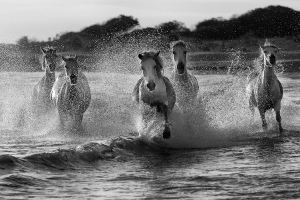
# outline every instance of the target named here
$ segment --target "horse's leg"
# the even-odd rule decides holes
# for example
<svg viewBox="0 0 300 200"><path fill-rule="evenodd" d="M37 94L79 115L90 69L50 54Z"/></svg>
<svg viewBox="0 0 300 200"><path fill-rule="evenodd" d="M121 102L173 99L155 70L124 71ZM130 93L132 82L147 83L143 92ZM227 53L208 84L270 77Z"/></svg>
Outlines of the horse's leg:
<svg viewBox="0 0 300 200"><path fill-rule="evenodd" d="M281 107L281 103L280 101L274 106L274 110L276 115L276 121L278 122L279 128L279 132L280 134L284 131L283 130L281 123L281 118L280 111Z"/></svg>
<svg viewBox="0 0 300 200"><path fill-rule="evenodd" d="M252 119L253 119L255 111L255 108L251 100L249 102L249 108L252 114Z"/></svg>
<svg viewBox="0 0 300 200"><path fill-rule="evenodd" d="M254 94L253 93L249 95L249 108L252 114L251 123L255 122L254 121L255 107L256 106L255 101Z"/></svg>
<svg viewBox="0 0 300 200"><path fill-rule="evenodd" d="M169 139L171 137L170 126L169 128L168 113L168 107L167 105L162 103L163 104L158 104L157 106L157 110L158 112L162 112L164 114L165 120L165 127L163 133L163 138L165 139Z"/></svg>
<svg viewBox="0 0 300 200"><path fill-rule="evenodd" d="M255 108L252 102L250 100L249 103L249 108L251 112L252 116L251 114L250 124L254 124L254 120Z"/></svg>
<svg viewBox="0 0 300 200"><path fill-rule="evenodd" d="M262 121L262 125L263 131L267 131L267 123L265 117L265 111L263 109L259 109L259 111Z"/></svg>
<svg viewBox="0 0 300 200"><path fill-rule="evenodd" d="M65 126L66 114L61 111L59 111L58 114L60 125L59 123L60 128L62 131L65 130L66 127Z"/></svg>
<svg viewBox="0 0 300 200"><path fill-rule="evenodd" d="M76 115L75 120L75 124L76 122L75 126L75 130L79 133L83 131L82 121L83 119L83 113L80 113Z"/></svg>

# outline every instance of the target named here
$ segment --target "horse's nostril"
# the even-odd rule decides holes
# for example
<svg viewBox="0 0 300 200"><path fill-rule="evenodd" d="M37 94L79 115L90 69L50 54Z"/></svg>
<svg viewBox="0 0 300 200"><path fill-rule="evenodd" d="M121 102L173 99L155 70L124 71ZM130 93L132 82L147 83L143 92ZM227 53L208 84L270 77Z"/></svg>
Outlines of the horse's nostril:
<svg viewBox="0 0 300 200"><path fill-rule="evenodd" d="M77 76L73 74L71 74L70 78L71 84L76 84L77 82Z"/></svg>
<svg viewBox="0 0 300 200"><path fill-rule="evenodd" d="M51 71L54 70L54 64L50 64L49 67Z"/></svg>
<svg viewBox="0 0 300 200"><path fill-rule="evenodd" d="M153 91L154 90L156 85L155 84L154 82L149 82L147 85L148 89L151 91Z"/></svg>
<svg viewBox="0 0 300 200"><path fill-rule="evenodd" d="M179 74L183 74L184 73L184 69L185 65L182 63L178 63L177 67L177 71L178 69Z"/></svg>
<svg viewBox="0 0 300 200"><path fill-rule="evenodd" d="M275 64L276 62L276 57L273 55L271 55L270 58L270 62L271 64Z"/></svg>

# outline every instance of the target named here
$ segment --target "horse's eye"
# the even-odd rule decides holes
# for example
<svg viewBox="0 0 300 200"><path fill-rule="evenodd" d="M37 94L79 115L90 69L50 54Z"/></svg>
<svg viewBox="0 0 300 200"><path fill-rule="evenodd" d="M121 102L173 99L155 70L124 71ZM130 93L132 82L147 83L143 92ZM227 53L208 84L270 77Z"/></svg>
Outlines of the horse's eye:
<svg viewBox="0 0 300 200"><path fill-rule="evenodd" d="M267 53L267 51L264 51L264 53Z"/></svg>
<svg viewBox="0 0 300 200"><path fill-rule="evenodd" d="M175 55L175 51L173 51L174 56Z"/></svg>

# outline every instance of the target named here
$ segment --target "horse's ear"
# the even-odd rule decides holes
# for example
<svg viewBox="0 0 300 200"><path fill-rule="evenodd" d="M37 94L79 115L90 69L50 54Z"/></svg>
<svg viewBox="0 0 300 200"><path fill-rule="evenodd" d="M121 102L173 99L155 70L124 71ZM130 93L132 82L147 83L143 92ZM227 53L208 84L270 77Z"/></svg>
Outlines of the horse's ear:
<svg viewBox="0 0 300 200"><path fill-rule="evenodd" d="M160 53L160 51L158 51L155 55L155 57L158 57Z"/></svg>
<svg viewBox="0 0 300 200"><path fill-rule="evenodd" d="M40 47L41 50L45 55L46 51L44 48Z"/></svg>
<svg viewBox="0 0 300 200"><path fill-rule="evenodd" d="M268 44L269 43L267 38L266 37L265 44Z"/></svg>
<svg viewBox="0 0 300 200"><path fill-rule="evenodd" d="M143 55L142 54L138 54L139 59L141 59L142 61Z"/></svg>

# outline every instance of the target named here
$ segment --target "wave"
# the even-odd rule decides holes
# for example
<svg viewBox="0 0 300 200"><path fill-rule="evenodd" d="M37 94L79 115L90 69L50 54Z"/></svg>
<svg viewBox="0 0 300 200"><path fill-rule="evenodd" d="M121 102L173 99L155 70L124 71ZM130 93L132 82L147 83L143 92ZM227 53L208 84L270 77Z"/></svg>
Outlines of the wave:
<svg viewBox="0 0 300 200"><path fill-rule="evenodd" d="M116 137L116 138L104 141L99 141L91 142L81 145L77 145L76 147L67 149L57 149L53 151L49 152L37 153L19 158L11 155L0 155L0 169L8 169L19 166L20 167L26 167L42 169L67 170L71 170L75 169L80 168L84 165L95 162L101 160L123 160L130 156L134 152L138 152L146 146L153 148L154 149L159 147L150 146L143 142L140 137Z"/></svg>
<svg viewBox="0 0 300 200"><path fill-rule="evenodd" d="M20 168L24 167L42 170L75 170L93 166L93 163L97 163L97 165L101 165L101 161L105 162L110 161L122 162L130 160L134 157L155 155L163 153L171 153L175 151L182 150L188 151L192 150L197 151L202 150L198 148L173 148L167 145L173 143L161 138L161 139L166 141L159 141L156 137L149 142L149 137L145 139L143 136L131 137L133 136L122 137L122 136L107 140L91 142L66 149L57 149L51 152L35 153L34 154L21 157L17 157L10 155L0 155L0 170L8 170L16 167ZM239 145L243 145L253 143L264 145L272 145L279 143L286 142L291 137L300 137L300 132L298 131L287 130L283 136L278 136L274 130L268 133L257 132L248 137L241 138L230 141L228 140L218 143L221 147L232 145L234 142L234 146ZM205 149L215 147L216 143L213 146L209 145L203 145ZM182 141L183 145L186 141ZM176 139L174 143L178 142Z"/></svg>

